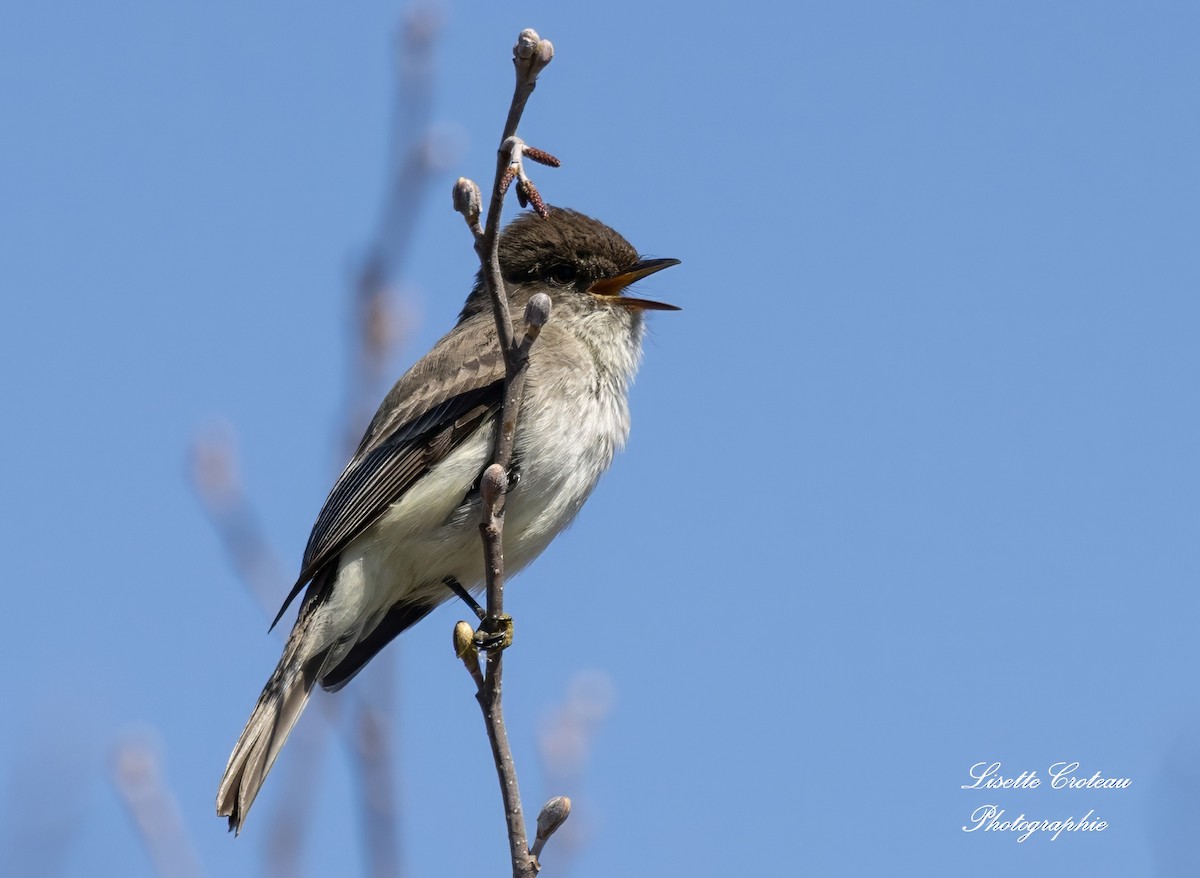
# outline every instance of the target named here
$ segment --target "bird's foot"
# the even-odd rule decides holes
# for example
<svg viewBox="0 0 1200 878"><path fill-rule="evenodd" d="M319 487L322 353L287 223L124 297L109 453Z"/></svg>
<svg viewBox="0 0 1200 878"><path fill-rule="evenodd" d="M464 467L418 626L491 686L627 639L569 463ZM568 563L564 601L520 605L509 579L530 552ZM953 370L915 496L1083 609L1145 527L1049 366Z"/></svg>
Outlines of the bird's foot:
<svg viewBox="0 0 1200 878"><path fill-rule="evenodd" d="M513 641L513 618L505 613L498 616L484 616L474 638L475 645L480 649L489 651L502 650L510 646Z"/></svg>
<svg viewBox="0 0 1200 878"><path fill-rule="evenodd" d="M442 582L455 593L463 602L467 604L480 621L486 619L486 614L484 610L468 591L453 577L446 577Z"/></svg>

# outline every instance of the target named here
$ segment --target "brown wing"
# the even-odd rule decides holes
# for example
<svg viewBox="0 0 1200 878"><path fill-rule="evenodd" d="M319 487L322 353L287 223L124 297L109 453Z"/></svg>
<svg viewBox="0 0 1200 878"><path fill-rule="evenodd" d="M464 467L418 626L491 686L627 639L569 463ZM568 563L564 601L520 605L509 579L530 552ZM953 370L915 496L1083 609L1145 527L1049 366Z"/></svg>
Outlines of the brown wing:
<svg viewBox="0 0 1200 878"><path fill-rule="evenodd" d="M484 321L466 321L441 340L432 351L399 380L383 402L354 456L334 485L314 525L304 554L301 573L272 624L272 628L304 587L325 565L335 561L340 552L394 504L416 481L454 449L484 421L495 416L502 405L504 366L495 338L494 326L489 333Z"/></svg>

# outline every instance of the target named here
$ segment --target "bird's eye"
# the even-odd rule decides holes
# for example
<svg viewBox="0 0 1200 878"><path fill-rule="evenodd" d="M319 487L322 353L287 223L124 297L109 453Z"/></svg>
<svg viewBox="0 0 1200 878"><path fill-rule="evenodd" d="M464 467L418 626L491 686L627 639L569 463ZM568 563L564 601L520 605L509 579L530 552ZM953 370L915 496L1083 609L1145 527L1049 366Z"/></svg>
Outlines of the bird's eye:
<svg viewBox="0 0 1200 878"><path fill-rule="evenodd" d="M569 284L575 281L577 274L575 267L567 263L561 263L551 267L548 272L549 278L557 283L564 284Z"/></svg>

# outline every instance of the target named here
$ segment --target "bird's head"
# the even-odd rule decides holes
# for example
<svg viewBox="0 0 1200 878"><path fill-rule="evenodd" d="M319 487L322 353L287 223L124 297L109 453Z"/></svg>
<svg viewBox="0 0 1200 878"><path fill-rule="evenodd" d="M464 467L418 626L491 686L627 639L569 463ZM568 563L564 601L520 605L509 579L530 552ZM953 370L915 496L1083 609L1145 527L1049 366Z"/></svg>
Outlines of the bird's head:
<svg viewBox="0 0 1200 878"><path fill-rule="evenodd" d="M642 258L622 236L602 223L576 211L551 207L547 218L530 211L518 216L501 233L499 252L501 271L511 298L519 303L538 291L550 294L555 309L565 308L572 312L615 308L630 313L652 310L679 310L677 306L625 295L625 289L635 282L665 268L679 264L677 259ZM461 314L460 320L491 308L481 274Z"/></svg>

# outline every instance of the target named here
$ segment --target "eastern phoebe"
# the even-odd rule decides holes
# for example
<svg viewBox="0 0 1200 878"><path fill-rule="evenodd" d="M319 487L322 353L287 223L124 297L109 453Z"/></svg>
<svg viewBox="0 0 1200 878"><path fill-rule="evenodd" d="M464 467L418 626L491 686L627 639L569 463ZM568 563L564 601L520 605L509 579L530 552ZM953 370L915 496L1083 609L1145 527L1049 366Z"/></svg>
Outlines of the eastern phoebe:
<svg viewBox="0 0 1200 878"><path fill-rule="evenodd" d="M453 595L453 584L476 591L484 585L479 478L491 459L505 375L490 299L480 275L453 329L402 377L385 398L354 455L332 489L309 537L299 577L279 615L307 584L306 594L282 655L230 757L217 794L217 813L237 832L316 682L332 692L341 688L387 643ZM499 245L500 264L513 314L522 315L530 298L541 291L552 298L552 314L531 351L505 505L504 554L507 571L515 573L537 557L573 519L629 434L627 391L640 359L645 310L678 310L673 306L623 295L626 286L679 260L641 258L627 241L604 224L571 210L551 208L547 218L527 212L505 227Z"/></svg>

